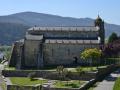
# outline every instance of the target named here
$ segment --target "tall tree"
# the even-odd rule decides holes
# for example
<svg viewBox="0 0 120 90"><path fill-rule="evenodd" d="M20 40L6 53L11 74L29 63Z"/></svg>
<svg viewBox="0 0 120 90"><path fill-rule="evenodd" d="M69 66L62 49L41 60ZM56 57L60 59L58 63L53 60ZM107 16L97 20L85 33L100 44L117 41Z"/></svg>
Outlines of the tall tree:
<svg viewBox="0 0 120 90"><path fill-rule="evenodd" d="M85 49L81 54L81 58L84 59L89 59L90 61L91 66L92 66L93 60L96 59L100 58L102 54L101 50L96 48L92 48L90 49Z"/></svg>
<svg viewBox="0 0 120 90"><path fill-rule="evenodd" d="M104 57L107 58L114 57L118 57L120 52L120 39L118 39L116 40L111 43L109 43L105 45L100 47L102 51Z"/></svg>
<svg viewBox="0 0 120 90"><path fill-rule="evenodd" d="M108 42L108 43L112 43L114 41L118 39L118 38L117 34L113 32L109 37Z"/></svg>

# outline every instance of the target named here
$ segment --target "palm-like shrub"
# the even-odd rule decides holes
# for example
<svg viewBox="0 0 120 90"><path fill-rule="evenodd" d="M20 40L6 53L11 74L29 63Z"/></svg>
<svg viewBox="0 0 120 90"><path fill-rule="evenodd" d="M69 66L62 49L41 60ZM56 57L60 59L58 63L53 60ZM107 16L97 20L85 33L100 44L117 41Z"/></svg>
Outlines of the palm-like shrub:
<svg viewBox="0 0 120 90"><path fill-rule="evenodd" d="M29 77L31 81L34 80L35 76L36 73L34 72L32 72L28 74L28 79Z"/></svg>

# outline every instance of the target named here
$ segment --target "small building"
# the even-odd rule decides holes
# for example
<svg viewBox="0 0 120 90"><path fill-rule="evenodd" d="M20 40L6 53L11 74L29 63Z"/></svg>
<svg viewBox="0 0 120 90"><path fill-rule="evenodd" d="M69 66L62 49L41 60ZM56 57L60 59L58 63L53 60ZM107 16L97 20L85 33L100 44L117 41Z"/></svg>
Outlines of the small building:
<svg viewBox="0 0 120 90"><path fill-rule="evenodd" d="M96 20L95 21L94 26L66 26L42 27L33 27L29 29L28 30L26 33L25 38L22 40L15 42L13 46L13 50L11 58L9 62L10 67L11 66L15 66L18 68L36 68L38 69L43 67L52 66L64 65L71 66L73 65L85 63L80 57L80 54L84 49L89 48L99 48L99 45L104 44L105 31L104 28L104 21L98 16Z"/></svg>

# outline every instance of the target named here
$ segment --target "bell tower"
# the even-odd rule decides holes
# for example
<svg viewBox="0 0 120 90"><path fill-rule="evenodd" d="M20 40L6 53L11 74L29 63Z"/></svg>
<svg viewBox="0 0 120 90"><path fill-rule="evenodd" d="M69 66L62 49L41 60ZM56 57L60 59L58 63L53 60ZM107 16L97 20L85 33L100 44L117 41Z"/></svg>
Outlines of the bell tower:
<svg viewBox="0 0 120 90"><path fill-rule="evenodd" d="M105 40L105 35L104 22L99 15L98 16L94 23L95 25L95 27L99 27L99 35L101 44L104 44Z"/></svg>

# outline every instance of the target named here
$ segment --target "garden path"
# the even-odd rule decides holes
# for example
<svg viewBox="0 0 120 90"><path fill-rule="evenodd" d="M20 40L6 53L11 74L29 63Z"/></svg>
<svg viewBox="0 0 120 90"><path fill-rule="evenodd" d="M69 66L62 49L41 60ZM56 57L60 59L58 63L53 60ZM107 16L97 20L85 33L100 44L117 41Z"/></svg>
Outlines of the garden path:
<svg viewBox="0 0 120 90"><path fill-rule="evenodd" d="M108 76L101 82L100 82L94 90L113 90L113 88L115 81L117 77L120 77L120 69L118 69L118 70L112 73Z"/></svg>
<svg viewBox="0 0 120 90"><path fill-rule="evenodd" d="M43 84L44 87L51 87L55 82L56 81L50 80L48 82Z"/></svg>
<svg viewBox="0 0 120 90"><path fill-rule="evenodd" d="M4 65L0 64L0 90L2 90L1 85L3 81L2 74L1 73L4 68Z"/></svg>

